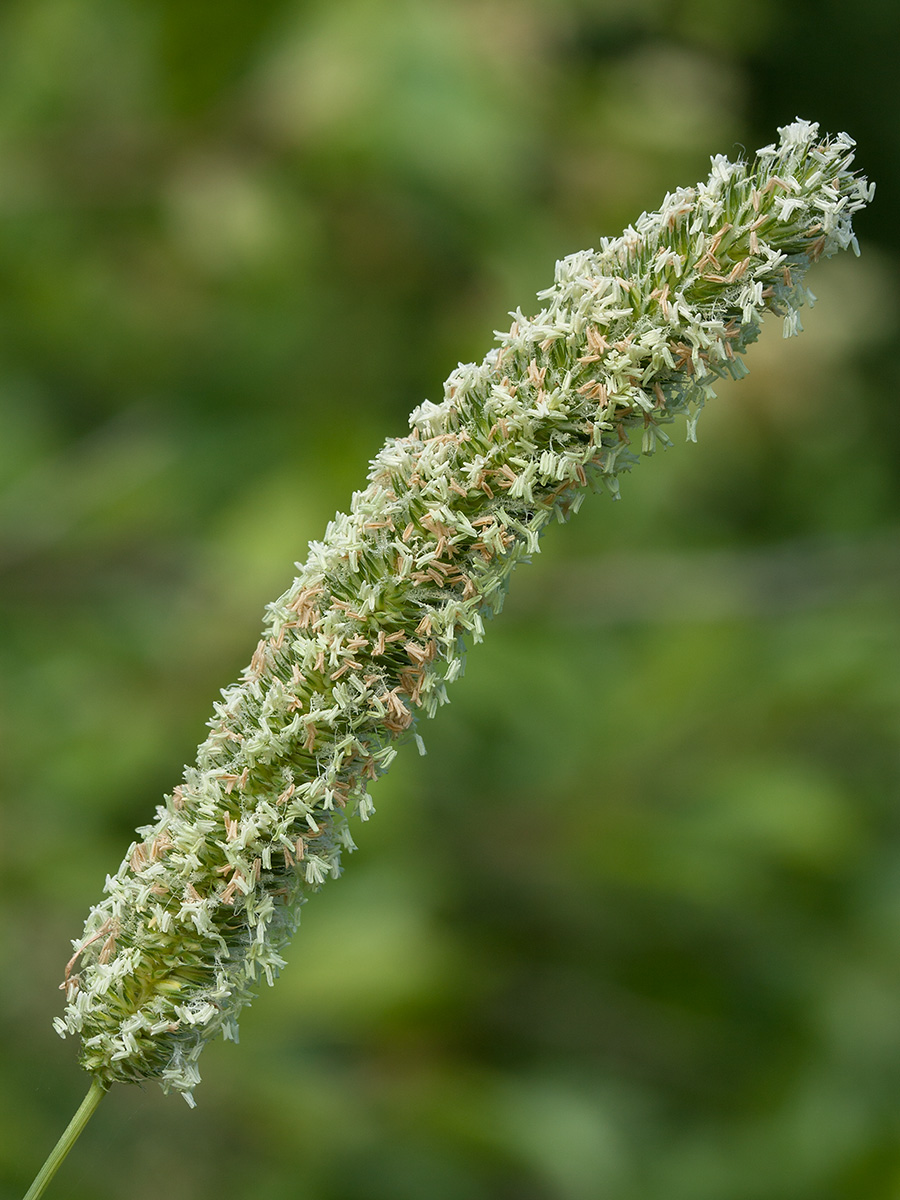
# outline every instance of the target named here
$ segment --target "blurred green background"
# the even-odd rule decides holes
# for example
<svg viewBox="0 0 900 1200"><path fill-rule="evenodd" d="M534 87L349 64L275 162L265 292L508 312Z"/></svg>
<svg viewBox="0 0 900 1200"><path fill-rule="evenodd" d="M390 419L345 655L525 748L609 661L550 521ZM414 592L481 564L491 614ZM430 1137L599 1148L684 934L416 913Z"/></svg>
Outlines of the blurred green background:
<svg viewBox="0 0 900 1200"><path fill-rule="evenodd" d="M624 481L622 505L597 495L515 580L508 605L426 738L427 758L408 747L384 781L345 876L308 905L288 969L243 1018L241 1045L207 1049L196 1113L156 1089L119 1088L103 1105L54 1186L59 1198L338 1200L896 1200L900 1195L900 435L896 371L900 107L894 77L900 10L887 0L715 3L708 0L218 0L8 0L0 13L0 730L2 942L0 1195L18 1197L85 1091L74 1047L50 1031L69 945L132 836L192 756L217 692L249 660L264 604L285 588L307 543L364 479L367 460L460 360L480 359L511 309L551 281L554 259L617 232L671 188L705 176L710 153L752 151L798 114L852 134L879 196L857 223L864 256L820 263L809 279L821 301L800 339L783 342L776 322L749 355L750 379L725 387L701 421L699 447L678 445Z"/></svg>

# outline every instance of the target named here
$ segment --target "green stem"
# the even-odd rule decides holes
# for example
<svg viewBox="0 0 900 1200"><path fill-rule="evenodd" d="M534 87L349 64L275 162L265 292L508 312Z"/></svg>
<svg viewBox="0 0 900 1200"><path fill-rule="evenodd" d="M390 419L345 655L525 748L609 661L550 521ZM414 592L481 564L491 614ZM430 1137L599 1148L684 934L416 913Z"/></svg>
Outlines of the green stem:
<svg viewBox="0 0 900 1200"><path fill-rule="evenodd" d="M38 1200L55 1174L86 1125L107 1089L99 1079L94 1078L87 1094L64 1132L43 1165L25 1196L23 1200Z"/></svg>

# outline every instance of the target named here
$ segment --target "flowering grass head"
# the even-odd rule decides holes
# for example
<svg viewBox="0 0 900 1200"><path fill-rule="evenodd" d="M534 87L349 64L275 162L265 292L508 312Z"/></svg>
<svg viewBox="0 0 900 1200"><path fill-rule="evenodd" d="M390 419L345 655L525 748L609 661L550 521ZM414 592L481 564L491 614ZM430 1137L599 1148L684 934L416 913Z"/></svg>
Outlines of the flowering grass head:
<svg viewBox="0 0 900 1200"><path fill-rule="evenodd" d="M261 983L275 979L307 896L341 871L342 854L354 848L350 820L373 814L369 785L388 768L402 739L417 737L416 718L434 715L462 670L464 647L482 638L486 620L500 610L513 567L537 551L548 523L571 516L591 489L618 495L620 475L669 440L671 423L682 416L693 440L698 416L720 377L745 375L744 356L769 312L782 318L785 337L800 331L799 309L814 299L805 286L806 269L818 259L855 245L851 219L874 190L851 170L853 143L845 134L821 138L816 125L798 119L750 163L714 157L707 182L667 194L658 212L643 215L623 235L561 260L534 316L518 312L481 363L461 365L450 375L439 403L425 402L412 413L407 434L388 440L372 462L367 484L314 544L289 589L269 606L261 639L239 681L223 692L194 763L132 844L88 920L65 972L66 1009L56 1028L81 1037L83 1066L103 1085L151 1078L191 1099L203 1045L217 1034L236 1039L238 1014Z"/></svg>

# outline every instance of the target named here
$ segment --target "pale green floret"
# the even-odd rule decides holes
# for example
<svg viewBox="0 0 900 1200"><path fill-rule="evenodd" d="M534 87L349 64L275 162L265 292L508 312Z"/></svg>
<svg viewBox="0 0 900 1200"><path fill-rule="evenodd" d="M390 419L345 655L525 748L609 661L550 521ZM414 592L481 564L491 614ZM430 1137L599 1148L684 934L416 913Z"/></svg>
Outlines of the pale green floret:
<svg viewBox="0 0 900 1200"><path fill-rule="evenodd" d="M853 142L845 135L817 141L818 127L798 119L750 165L715 157L708 182L668 194L659 213L645 214L623 236L562 260L534 318L518 313L481 365L460 365L448 379L440 404L424 403L411 414L409 435L388 441L371 465L368 485L329 526L286 593L269 606L262 639L240 681L224 692L196 761L136 841L90 917L66 973L67 1007L56 1028L83 1038L82 1064L104 1082L153 1078L191 1099L201 1047L218 1033L237 1038L237 1016L262 979L273 982L307 894L339 874L342 850L353 850L347 815L371 816L368 783L386 770L419 709L432 716L462 669L464 643L482 638L485 620L500 609L513 566L535 552L546 524L576 511L588 487L602 484L617 496L619 475L638 461L629 436L638 429L644 455L670 442L662 426L684 413L689 439L717 377L744 375L742 356L768 310L784 317L785 336L800 329L797 309L812 298L801 282L810 262L853 245L851 216L871 198L873 188L850 171Z"/></svg>

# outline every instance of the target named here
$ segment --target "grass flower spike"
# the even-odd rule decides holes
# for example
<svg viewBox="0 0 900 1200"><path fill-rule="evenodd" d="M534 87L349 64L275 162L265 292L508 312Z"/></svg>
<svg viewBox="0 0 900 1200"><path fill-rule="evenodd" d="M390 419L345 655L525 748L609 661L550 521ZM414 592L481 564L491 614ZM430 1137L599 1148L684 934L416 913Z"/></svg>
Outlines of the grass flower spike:
<svg viewBox="0 0 900 1200"><path fill-rule="evenodd" d="M117 1081L155 1080L192 1101L202 1047L217 1034L236 1039L239 1013L262 981L273 982L307 896L340 872L342 853L354 849L349 818L372 815L368 785L388 768L401 740L414 737L417 714L433 715L462 670L464 645L481 639L487 618L499 611L513 567L535 552L547 523L575 512L587 491L598 486L617 496L619 475L669 439L666 427L683 414L692 440L698 415L719 377L745 375L743 353L758 336L766 312L782 317L785 337L800 330L799 308L813 300L803 281L810 263L856 244L850 221L874 190L851 170L853 141L844 134L820 138L816 125L797 119L750 164L715 156L707 183L673 192L620 237L562 259L534 317L519 312L480 365L460 365L449 377L440 403L425 402L413 412L407 436L389 439L372 462L368 484L311 548L291 587L268 608L264 632L241 679L222 694L195 763L134 841L90 916L65 972L66 1013L55 1022L61 1034L81 1037L83 1065L99 1090Z"/></svg>

